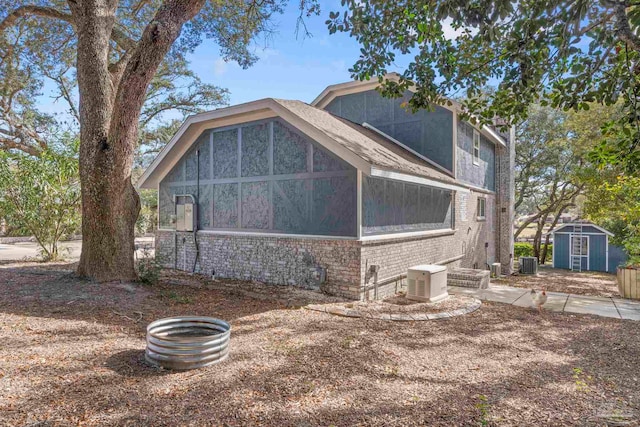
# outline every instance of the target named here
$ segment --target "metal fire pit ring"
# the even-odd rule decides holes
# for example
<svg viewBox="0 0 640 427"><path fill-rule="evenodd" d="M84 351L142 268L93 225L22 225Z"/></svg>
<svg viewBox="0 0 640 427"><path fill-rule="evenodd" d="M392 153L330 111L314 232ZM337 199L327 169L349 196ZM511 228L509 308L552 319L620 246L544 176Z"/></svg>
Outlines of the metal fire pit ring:
<svg viewBox="0 0 640 427"><path fill-rule="evenodd" d="M150 323L147 327L145 359L153 365L175 370L189 370L204 367L224 361L228 357L231 326L223 320L208 317L190 316L163 318Z"/></svg>

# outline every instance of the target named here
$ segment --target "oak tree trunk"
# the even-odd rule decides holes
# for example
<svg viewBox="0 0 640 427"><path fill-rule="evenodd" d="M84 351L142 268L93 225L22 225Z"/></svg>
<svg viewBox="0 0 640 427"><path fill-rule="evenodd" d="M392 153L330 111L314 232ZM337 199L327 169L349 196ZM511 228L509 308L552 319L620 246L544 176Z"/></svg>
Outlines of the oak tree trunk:
<svg viewBox="0 0 640 427"><path fill-rule="evenodd" d="M136 279L134 260L134 227L140 208L139 197L131 182L132 165L138 134L138 122L148 86L165 56L179 35L183 24L192 18L203 6L205 0L167 0L159 9L152 22L148 25L133 51L123 59L125 66L109 69L109 45L115 20L116 1L85 0L71 3L78 39L77 67L80 101L80 176L82 192L82 228L83 242L78 274L101 282L119 280L127 281Z"/></svg>
<svg viewBox="0 0 640 427"><path fill-rule="evenodd" d="M129 147L114 144L109 129L113 113L114 93L108 69L109 61L108 55L112 29L115 21L115 5L111 2L83 2L73 8L78 38L77 68L80 100L80 152L79 165L82 194L82 230L83 242L78 274L98 281L131 280L136 278L134 263L134 227L139 209L139 200L130 180L132 153L136 140L129 141Z"/></svg>

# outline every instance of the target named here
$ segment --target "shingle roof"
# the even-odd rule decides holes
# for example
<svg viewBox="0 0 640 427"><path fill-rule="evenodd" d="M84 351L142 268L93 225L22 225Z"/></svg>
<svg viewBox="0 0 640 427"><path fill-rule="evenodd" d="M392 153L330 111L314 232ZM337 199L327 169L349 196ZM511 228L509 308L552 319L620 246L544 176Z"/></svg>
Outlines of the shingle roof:
<svg viewBox="0 0 640 427"><path fill-rule="evenodd" d="M324 110L312 106L301 101L274 99L274 101L296 116L325 134L349 150L369 163L380 168L421 176L437 180L446 183L455 184L456 180L450 176L440 171L426 161L381 135L360 125L338 117Z"/></svg>
<svg viewBox="0 0 640 427"><path fill-rule="evenodd" d="M459 184L454 178L384 136L362 126L300 101L268 98L189 116L177 132L139 179L136 185L142 188L155 188L176 161L183 156L198 136L192 127L209 125L216 127L215 122L243 114L263 112L268 109L304 132L311 131L319 138L330 140L333 147L327 147L352 164L360 163L363 168L372 166L382 170L405 173L438 181L444 184Z"/></svg>

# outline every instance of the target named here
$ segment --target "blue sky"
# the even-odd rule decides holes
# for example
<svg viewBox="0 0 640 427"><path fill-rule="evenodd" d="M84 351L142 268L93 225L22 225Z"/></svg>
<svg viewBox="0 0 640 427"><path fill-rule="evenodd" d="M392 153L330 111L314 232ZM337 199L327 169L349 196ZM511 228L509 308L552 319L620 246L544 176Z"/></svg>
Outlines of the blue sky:
<svg viewBox="0 0 640 427"><path fill-rule="evenodd" d="M275 20L277 31L268 40L262 39L257 40L254 49L260 60L250 68L244 70L234 63L226 63L221 59L217 47L210 42L203 43L191 57L191 68L206 82L230 89L231 105L267 97L294 99L310 102L328 85L350 80L349 69L358 58L359 50L357 43L346 34L337 34L329 35L325 22L332 7L331 3L323 5L321 16L314 16L306 19L307 26L313 37L304 38L301 33L297 38L295 33L296 21L299 13L294 2L287 9L285 14L276 16ZM336 3L333 7L334 11L340 4Z"/></svg>
<svg viewBox="0 0 640 427"><path fill-rule="evenodd" d="M230 91L230 105L237 104L267 97L294 99L311 102L326 86L351 80L349 69L359 57L359 45L345 33L330 34L325 23L331 11L343 10L339 0L321 2L321 15L304 18L312 37L295 36L296 24L299 15L298 2L292 0L282 15L275 15L273 21L275 31L267 40L263 37L256 40L252 49L260 58L253 66L245 70L232 62L227 63L222 60L218 47L212 40L206 40L189 56L190 66L204 82L214 84ZM54 86L52 82L45 82L39 104L41 111L57 115L60 120L69 118L65 101L54 102L53 95ZM162 118L179 118L179 113L169 113ZM388 71L403 71L402 68L389 67ZM447 28L451 36L456 35L452 28Z"/></svg>
<svg viewBox="0 0 640 427"><path fill-rule="evenodd" d="M267 39L263 37L256 40L252 49L261 59L246 71L233 62L225 63L222 59L217 45L212 40L205 40L189 58L191 67L204 82L211 83L230 91L230 104L237 104L267 97L294 99L310 102L328 85L351 80L348 70L358 58L359 48L356 42L344 33L330 35L325 23L331 10L338 10L340 6L339 1L323 2L321 15L309 17L305 21L312 37L296 36L295 32L298 15L297 2L293 1L282 15L275 15L274 22L276 31ZM48 81L43 88L43 93L39 100L40 110L57 115L61 119L67 117L67 107L64 101L54 102L52 95L53 84Z"/></svg>

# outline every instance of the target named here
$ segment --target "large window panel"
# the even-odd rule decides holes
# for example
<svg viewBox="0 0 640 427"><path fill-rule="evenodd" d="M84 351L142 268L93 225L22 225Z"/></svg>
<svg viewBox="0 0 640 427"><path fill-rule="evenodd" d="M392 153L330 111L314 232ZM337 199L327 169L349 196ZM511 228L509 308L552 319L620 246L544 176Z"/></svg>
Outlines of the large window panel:
<svg viewBox="0 0 640 427"><path fill-rule="evenodd" d="M325 235L349 235L353 234L356 228L356 217L354 214L353 207L356 202L356 177L354 173L346 177L346 176L318 179L313 180L312 220L311 223L316 229L316 234Z"/></svg>
<svg viewBox="0 0 640 427"><path fill-rule="evenodd" d="M184 194L199 195L198 212L200 230L240 230L256 232L356 237L357 210L356 199L357 190L356 169L280 119L268 119L204 132L161 184L159 193L160 227L175 228L171 220L174 210L172 194ZM196 185L197 156L195 150L200 148L200 187Z"/></svg>
<svg viewBox="0 0 640 427"><path fill-rule="evenodd" d="M309 226L308 204L307 197L310 191L311 182L308 180L286 180L282 181L275 181L273 191L273 213L274 229L281 232L300 233L305 231Z"/></svg>
<svg viewBox="0 0 640 427"><path fill-rule="evenodd" d="M215 184L213 187L213 228L238 228L238 183L229 183L227 184Z"/></svg>
<svg viewBox="0 0 640 427"><path fill-rule="evenodd" d="M403 198L403 190L404 184L401 182L389 180L386 183L385 206L385 225L399 225L404 224L404 217L403 213L404 209Z"/></svg>
<svg viewBox="0 0 640 427"><path fill-rule="evenodd" d="M199 175L200 179L209 179L211 170L210 155L210 132L205 131L196 141L195 148L191 150L185 158L186 164L186 181L196 181L199 167ZM198 161L197 150L200 150L199 166Z"/></svg>
<svg viewBox="0 0 640 427"><path fill-rule="evenodd" d="M269 145L269 123L262 123L257 125L242 127L241 132L242 146L241 144L242 157L241 164L243 177L256 176L264 176L269 174L269 161L268 157Z"/></svg>
<svg viewBox="0 0 640 427"><path fill-rule="evenodd" d="M268 182L248 182L241 184L242 228L249 229L269 229L269 187Z"/></svg>
<svg viewBox="0 0 640 427"><path fill-rule="evenodd" d="M274 143L274 174L290 174L306 172L307 168L308 143L305 138L286 126L275 120L273 133Z"/></svg>
<svg viewBox="0 0 640 427"><path fill-rule="evenodd" d="M214 178L233 178L238 176L238 129L231 129L213 133L213 149L214 165L213 163Z"/></svg>
<svg viewBox="0 0 640 427"><path fill-rule="evenodd" d="M433 188L425 186L420 186L420 209L423 214L424 223L430 223L434 222L436 216L434 212L434 207L435 201L433 195Z"/></svg>
<svg viewBox="0 0 640 427"><path fill-rule="evenodd" d="M401 143L449 170L453 170L453 112L447 109L439 106L434 106L433 111L421 110L415 113L404 108L404 103L411 98L411 93L407 92L401 99L385 98L375 90L369 90L364 92L338 96L327 107L334 114L359 124L367 123L397 140Z"/></svg>
<svg viewBox="0 0 640 427"><path fill-rule="evenodd" d="M419 224L424 222L423 218L421 218L420 199L420 187L417 185L409 184L405 184L404 192L405 222L408 224Z"/></svg>
<svg viewBox="0 0 640 427"><path fill-rule="evenodd" d="M435 217L432 223L442 223L446 222L450 210L451 202L451 195L449 191L441 190L434 190L435 201L434 205L435 209L434 208Z"/></svg>
<svg viewBox="0 0 640 427"><path fill-rule="evenodd" d="M365 235L383 234L424 230L447 229L452 227L452 191L432 187L379 178L366 177L364 181L363 194L363 231Z"/></svg>
<svg viewBox="0 0 640 427"><path fill-rule="evenodd" d="M365 177L363 184L363 210L364 212L363 225L368 227L385 226L385 181L381 179L373 179L369 177Z"/></svg>

